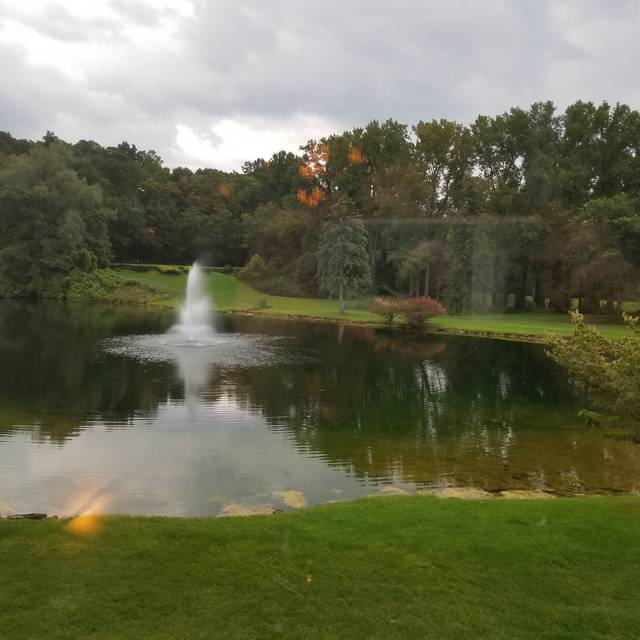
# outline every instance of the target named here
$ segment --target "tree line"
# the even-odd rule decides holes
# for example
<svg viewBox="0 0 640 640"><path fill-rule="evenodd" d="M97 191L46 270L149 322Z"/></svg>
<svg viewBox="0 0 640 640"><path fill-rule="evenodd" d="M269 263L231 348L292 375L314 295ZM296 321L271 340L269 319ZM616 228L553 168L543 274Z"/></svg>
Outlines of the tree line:
<svg viewBox="0 0 640 640"><path fill-rule="evenodd" d="M515 108L496 116L479 116L469 126L448 120L422 121L411 127L391 119L305 143L298 154L283 151L245 164L240 172L165 167L156 152L140 150L126 142L108 148L86 139L69 145L50 133L37 143L0 132L0 292L4 295L63 296L71 274L119 262L183 264L198 258L214 266L247 267L240 273L266 292L299 295L337 294L322 278L333 266L322 259L322 244L341 246L336 223L359 239L358 261L370 261L363 283L371 294L432 295L454 312L552 307L565 311L577 297L582 311L621 310L621 302L638 296L640 273L640 113L626 105L578 101L559 113L551 102L537 102L527 109Z"/></svg>

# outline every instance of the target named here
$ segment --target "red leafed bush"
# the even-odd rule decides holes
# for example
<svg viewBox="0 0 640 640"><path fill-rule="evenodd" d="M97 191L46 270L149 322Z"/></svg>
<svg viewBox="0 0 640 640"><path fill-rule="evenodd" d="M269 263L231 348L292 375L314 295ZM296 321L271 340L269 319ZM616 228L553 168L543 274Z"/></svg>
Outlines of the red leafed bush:
<svg viewBox="0 0 640 640"><path fill-rule="evenodd" d="M376 297L369 309L372 312L383 316L386 323L391 324L393 323L395 317L401 314L401 306L403 301L385 297Z"/></svg>
<svg viewBox="0 0 640 640"><path fill-rule="evenodd" d="M437 301L429 297L415 297L405 299L398 304L398 309L408 325L414 327L423 327L430 318L447 314L446 308Z"/></svg>
<svg viewBox="0 0 640 640"><path fill-rule="evenodd" d="M396 316L402 316L408 325L414 327L422 327L430 318L447 314L446 308L437 301L429 297L414 297L402 299L397 299L382 297L376 297L369 309L372 312L383 316L386 323L392 324Z"/></svg>

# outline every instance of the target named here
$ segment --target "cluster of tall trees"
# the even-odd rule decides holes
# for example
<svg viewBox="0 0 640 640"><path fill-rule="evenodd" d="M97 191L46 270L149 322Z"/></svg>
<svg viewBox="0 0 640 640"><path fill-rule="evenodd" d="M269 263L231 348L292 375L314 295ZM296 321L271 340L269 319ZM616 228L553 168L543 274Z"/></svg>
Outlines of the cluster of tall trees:
<svg viewBox="0 0 640 640"><path fill-rule="evenodd" d="M186 263L198 257L215 266L240 266L259 255L259 286L274 293L309 294L332 290L323 281L329 267L322 259L322 240L331 237L331 221L339 220L343 230L364 226L369 269L359 268L371 292L430 295L440 298L453 311L551 306L564 311L576 297L585 311L619 308L620 301L637 297L640 268L640 113L623 104L577 102L559 113L551 102L535 103L528 110L516 108L497 116L480 116L469 126L446 120L418 122L413 128L389 119L306 143L298 155L283 151L245 164L240 172L227 173L213 169L166 168L155 152L140 151L128 143L106 148L88 140L69 145L48 134L38 143L0 134L0 292L43 294L59 288L66 272L119 262Z"/></svg>

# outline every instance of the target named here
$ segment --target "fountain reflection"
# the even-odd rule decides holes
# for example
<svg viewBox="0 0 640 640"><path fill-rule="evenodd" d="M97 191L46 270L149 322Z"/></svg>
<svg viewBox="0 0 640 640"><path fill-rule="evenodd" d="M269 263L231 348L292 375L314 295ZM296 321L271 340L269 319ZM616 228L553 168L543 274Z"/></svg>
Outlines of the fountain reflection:
<svg viewBox="0 0 640 640"><path fill-rule="evenodd" d="M213 374L212 365L215 354L212 353L210 348L202 347L196 349L186 346L168 346L168 352L175 361L180 379L183 383L184 399L185 404L190 414L194 415L202 401L202 394L210 383Z"/></svg>

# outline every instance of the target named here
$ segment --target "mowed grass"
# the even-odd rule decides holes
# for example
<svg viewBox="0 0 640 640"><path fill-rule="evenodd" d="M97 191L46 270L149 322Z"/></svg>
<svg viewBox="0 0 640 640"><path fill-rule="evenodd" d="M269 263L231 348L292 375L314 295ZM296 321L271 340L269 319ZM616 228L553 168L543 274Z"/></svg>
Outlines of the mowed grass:
<svg viewBox="0 0 640 640"><path fill-rule="evenodd" d="M368 311L353 308L353 302L345 315L340 316L337 301L328 299L275 296L260 292L231 275L215 272L205 273L208 291L215 301L216 309L223 311L248 311L270 315L289 315L362 322L381 322L381 317ZM118 273L128 279L141 281L152 285L161 291L169 294L170 298L162 302L176 306L182 301L186 285L186 274L162 274L155 270L140 272L124 269L118 269ZM260 309L261 301L266 301L268 306L266 309Z"/></svg>
<svg viewBox="0 0 640 640"><path fill-rule="evenodd" d="M249 311L266 315L307 317L368 323L382 324L383 318L364 309L354 307L365 306L364 301L350 301L346 315L340 316L337 301L327 299L274 296L260 292L230 275L214 272L206 273L207 288L215 300L216 308L222 311ZM572 335L572 327L567 313L521 313L454 315L432 319L429 324L435 328L443 330L543 337L548 333L560 335ZM145 282L170 296L161 303L176 306L182 301L186 284L186 274L175 275L163 274L155 270L140 272L120 268L118 272L125 278ZM619 319L603 315L586 316L588 322L596 325L603 335L615 338L623 337L631 333ZM260 308L261 301L266 301L268 308Z"/></svg>
<svg viewBox="0 0 640 640"><path fill-rule="evenodd" d="M468 501L413 496L368 499L324 506L292 513L241 519L175 519L109 516L95 535L86 537L70 534L65 521L0 521L0 625L2 638L95 639L230 639L418 639L636 639L640 628L640 544L640 499L635 497Z"/></svg>
<svg viewBox="0 0 640 640"><path fill-rule="evenodd" d="M435 327L450 330L473 331L504 334L525 335L540 337L548 333L564 336L573 335L573 328L568 314L564 314L549 312L525 312L523 313L453 315L433 319L429 322ZM586 315L586 323L595 325L602 334L608 337L617 338L633 335L626 325L618 319L604 315Z"/></svg>

